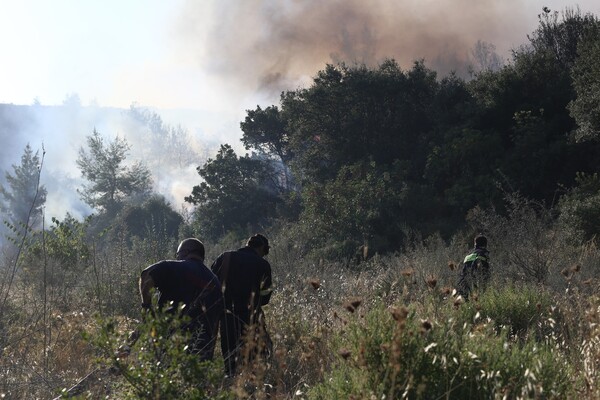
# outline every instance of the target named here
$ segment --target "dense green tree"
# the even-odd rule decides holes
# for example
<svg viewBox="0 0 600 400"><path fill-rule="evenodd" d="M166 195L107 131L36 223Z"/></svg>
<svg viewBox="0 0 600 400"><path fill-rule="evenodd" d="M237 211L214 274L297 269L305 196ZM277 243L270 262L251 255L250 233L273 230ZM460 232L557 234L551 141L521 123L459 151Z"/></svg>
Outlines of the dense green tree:
<svg viewBox="0 0 600 400"><path fill-rule="evenodd" d="M541 32L532 37L534 45L528 48L524 47L515 52L513 62L496 73L485 73L478 76L470 84L470 88L481 107L472 125L484 133L482 139L499 138L495 143L500 148L487 157L487 167L481 170L481 174L494 177L511 191L518 191L528 198L553 202L560 186L572 186L576 171L593 171L598 165L596 161L598 148L594 146L583 146L571 142L568 135L576 126L566 107L575 97L569 66L571 61L565 63L566 55L560 57L556 54L571 54L566 50L550 51L550 40L544 41L547 45L543 46L539 43ZM560 48L577 46L577 43L560 41ZM562 31L562 24L569 24L568 21L558 21L553 31ZM578 35L565 35L564 39L578 40Z"/></svg>
<svg viewBox="0 0 600 400"><path fill-rule="evenodd" d="M576 184L566 195L562 197L559 205L560 215L560 219L563 224L563 228L572 233L574 238L580 240L588 240L596 238L600 235L600 177L598 173L590 174L585 174L581 173L577 175Z"/></svg>
<svg viewBox="0 0 600 400"><path fill-rule="evenodd" d="M322 184L316 183L306 185L303 190L304 208L301 219L318 241L329 243L335 249L335 243L351 244L350 248L339 250L352 252L361 245L376 250L391 250L401 241L400 229L405 222L401 214L408 190L408 185L404 182L406 167L399 162L392 166L378 167L375 162L360 161L353 165L345 166L340 169L335 179ZM347 256L352 254L337 253L336 256Z"/></svg>
<svg viewBox="0 0 600 400"><path fill-rule="evenodd" d="M84 184L82 189L78 191L82 199L90 206L104 213L114 215L127 202L140 201L147 197L151 189L151 181L150 172L143 163L138 162L128 166L124 164L129 150L129 146L126 140L116 137L113 141L106 143L95 129L93 134L87 137L87 151L83 146L79 150L79 155L76 161L84 178L88 180L89 184Z"/></svg>
<svg viewBox="0 0 600 400"><path fill-rule="evenodd" d="M182 216L173 209L163 196L159 195L153 195L141 204L134 204L126 205L121 212L119 219L123 224L129 235L141 238L153 238L157 237L166 238L176 238L178 235L179 228L183 222Z"/></svg>
<svg viewBox="0 0 600 400"><path fill-rule="evenodd" d="M46 201L47 191L43 185L40 185L41 161L37 150L35 154L28 143L25 148L19 165L12 164L13 174L7 171L5 175L7 186L0 185L0 195L3 199L0 203L0 208L7 218L7 222L11 224L14 229L21 230L23 226L34 226L41 223L42 209Z"/></svg>
<svg viewBox="0 0 600 400"><path fill-rule="evenodd" d="M515 192L540 203L554 204L561 189L572 187L577 172L594 173L600 169L600 143L576 143L570 135L578 127L580 136L597 137L598 102L597 97L598 23L594 16L569 9L561 15L545 9L538 27L529 37L529 44L513 51L512 61L500 67L488 44L480 43L478 49L482 64L467 83L453 74L441 79L421 61L405 72L391 59L377 67L329 65L317 74L309 87L283 93L278 107L250 109L242 126L246 147L289 162L295 179L301 184L301 221L318 244L327 242L374 245L376 251L401 246L404 231L416 230L426 234L441 232L447 236L464 225L467 212L475 206L505 208L502 191Z"/></svg>
<svg viewBox="0 0 600 400"><path fill-rule="evenodd" d="M185 197L185 201L189 202L197 206L195 212L196 224L202 237L217 238L231 231L240 230L247 234L246 229L255 230L262 227L270 218L275 216L277 206L281 200L273 181L275 174L271 167L271 163L261 159L248 156L238 157L230 145L225 144L221 146L215 158L208 160L203 166L196 168L203 181L198 185L194 186L190 196Z"/></svg>
<svg viewBox="0 0 600 400"><path fill-rule="evenodd" d="M420 176L419 169L423 164L428 141L427 134L431 127L432 120L428 116L431 112L432 101L437 85L434 72L427 69L419 62L408 72L403 72L393 60L389 60L376 69L370 69L365 66L350 67L329 65L318 74L310 88L288 93L283 97L282 105L287 117L291 137L290 144L295 155L293 166L303 180L321 182L334 178L341 167L363 159L375 161L379 165L389 165L396 160L410 160L411 177Z"/></svg>
<svg viewBox="0 0 600 400"><path fill-rule="evenodd" d="M576 140L581 141L600 138L600 96L597 95L600 93L600 33L589 38L580 44L579 49L580 56L576 61L572 71L573 85L578 96L570 102L569 107L571 115L576 121L578 126L575 133Z"/></svg>
<svg viewBox="0 0 600 400"><path fill-rule="evenodd" d="M600 23L597 17L590 13L582 14L579 8L566 8L563 12L553 11L544 6L543 12L539 16L539 23L538 27L532 34L528 36L530 43L535 52L546 52L554 59L561 68L567 71L572 67L578 57L578 46L580 42L591 34L595 36L600 28Z"/></svg>
<svg viewBox="0 0 600 400"><path fill-rule="evenodd" d="M289 136L287 132L286 121L277 106L269 106L263 110L259 105L255 110L247 110L247 115L244 120L240 125L243 135L241 140L247 150L255 150L269 155L273 155L277 157L287 166L293 157L289 143Z"/></svg>
<svg viewBox="0 0 600 400"><path fill-rule="evenodd" d="M287 129L285 118L279 110L277 106L272 106L268 107L263 110L259 105L255 110L247 110L247 115L244 120L240 125L243 134L241 140L247 150L253 150L271 160L274 171L278 171L278 177L277 181L281 192L289 192L295 190L295 182L290 172L290 162L293 158L293 153L289 144L289 136Z"/></svg>

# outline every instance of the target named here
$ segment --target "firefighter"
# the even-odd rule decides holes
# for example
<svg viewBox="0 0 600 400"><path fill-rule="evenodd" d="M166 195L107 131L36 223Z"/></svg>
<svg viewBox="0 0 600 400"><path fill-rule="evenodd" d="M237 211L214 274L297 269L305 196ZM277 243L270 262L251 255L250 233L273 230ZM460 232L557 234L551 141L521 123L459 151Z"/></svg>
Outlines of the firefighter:
<svg viewBox="0 0 600 400"><path fill-rule="evenodd" d="M464 259L459 275L457 287L457 292L467 301L470 294L473 289L484 290L490 278L489 252L487 249L487 238L482 235L477 235L474 240L474 248Z"/></svg>
<svg viewBox="0 0 600 400"><path fill-rule="evenodd" d="M186 321L182 327L191 334L190 352L198 354L202 360L211 360L213 356L218 328L218 322L223 310L223 298L219 280L204 263L205 250L202 242L195 238L187 238L182 241L178 247L175 260L164 260L150 266L142 271L139 283L143 309L151 311L152 306L151 297L151 289L155 288L159 291L158 306L166 312L176 314L181 309L179 317L186 316Z"/></svg>
<svg viewBox="0 0 600 400"><path fill-rule="evenodd" d="M222 284L225 303L225 311L220 321L220 332L222 353L224 358L226 376L234 376L242 360L248 362L259 354L267 357L270 353L272 344L266 329L264 315L262 307L270 302L272 281L271 268L269 262L263 258L269 254L269 240L261 234L256 234L248 239L246 246L235 251L226 251L216 259L211 268Z"/></svg>

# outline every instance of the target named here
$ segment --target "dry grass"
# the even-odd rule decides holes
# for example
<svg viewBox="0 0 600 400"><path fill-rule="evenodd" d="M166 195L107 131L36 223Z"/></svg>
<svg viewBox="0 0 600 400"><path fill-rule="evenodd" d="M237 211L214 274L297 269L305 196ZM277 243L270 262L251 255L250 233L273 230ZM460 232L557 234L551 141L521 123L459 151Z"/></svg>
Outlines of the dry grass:
<svg viewBox="0 0 600 400"><path fill-rule="evenodd" d="M447 243L436 237L417 243L398 254L372 257L357 267L348 268L347 262L334 262L310 258L302 245L287 232L269 234L273 246L269 259L273 267L275 290L271 303L265 309L267 325L274 343L272 358L254 362L234 380L223 382L222 390L231 392L234 398L273 399L319 398L317 387L341 379L348 379L354 369L366 375L350 385L343 396L359 398L360 391L377 381L377 373L384 374L395 389L375 393L396 396L411 390L419 391L418 376L408 379L396 363L408 354L405 332L413 331L414 339L432 337L448 323L449 318L457 318L469 308L471 321L478 311L494 307L502 313L501 302L491 305L482 297L467 304L452 296L460 261L471 245L467 236ZM137 274L146 265L126 249L115 247L94 255L94 263L77 272L80 286L65 288L58 282L46 291L46 313L40 284L20 278L0 319L2 351L0 377L0 392L13 399L50 398L94 369L95 350L80 337L83 331L94 332L96 328L93 315L96 310L105 315L121 316L120 330L130 329L124 316L137 317L138 295L136 289ZM593 243L569 248L565 245L546 254L544 248L557 245L555 236L546 236L553 240L536 249L536 257L552 257L543 288L552 301L551 307L540 301L534 301L531 310L545 316L535 332L554 344L572 371L572 388L579 398L600 398L600 319L599 281L597 271L600 252ZM526 276L518 273L520 266L510 264L513 241L489 232L495 288L506 288L516 281L526 283ZM369 346L364 340L348 341L353 332L374 335L383 321L375 318L383 307L389 320L406 327L404 331L392 331L390 338ZM479 334L482 339L473 345L483 352L486 341L495 343L495 337L482 321L471 326L471 334ZM228 243L213 245L207 261L225 249L239 247L240 242L230 239ZM105 380L113 381L113 390L118 390L123 383L115 376L107 376ZM414 341L423 352L432 342ZM443 354L442 344L430 350L433 354ZM65 305L64 296L77 300ZM505 312L513 312L508 299Z"/></svg>

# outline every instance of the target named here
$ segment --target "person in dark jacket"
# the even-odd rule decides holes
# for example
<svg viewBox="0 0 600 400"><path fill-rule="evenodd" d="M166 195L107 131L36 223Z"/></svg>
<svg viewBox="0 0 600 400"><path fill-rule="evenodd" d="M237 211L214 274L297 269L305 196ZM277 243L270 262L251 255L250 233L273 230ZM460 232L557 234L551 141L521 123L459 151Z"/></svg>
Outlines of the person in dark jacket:
<svg viewBox="0 0 600 400"><path fill-rule="evenodd" d="M150 266L141 272L139 286L142 302L142 308L151 310L151 289L156 288L159 292L158 305L161 309L168 306L164 311L175 313L183 305L182 314L189 317L189 321L184 327L191 335L190 352L198 354L202 360L209 360L213 358L219 319L223 312L223 299L220 282L204 263L205 250L202 242L194 238L187 238L180 243L176 255L177 260L164 260Z"/></svg>
<svg viewBox="0 0 600 400"><path fill-rule="evenodd" d="M225 363L225 374L233 377L241 361L248 361L259 353L267 355L270 350L271 343L265 328L262 306L268 304L271 296L272 277L270 263L263 258L269 253L269 240L261 234L256 234L248 239L246 246L235 251L229 251L222 254L216 259L211 268L222 284L225 303L225 311L220 322L221 348Z"/></svg>
<svg viewBox="0 0 600 400"><path fill-rule="evenodd" d="M467 301L470 294L473 289L484 290L490 278L489 252L487 249L487 238L482 235L478 235L474 241L474 248L464 259L460 273L457 288L457 292Z"/></svg>

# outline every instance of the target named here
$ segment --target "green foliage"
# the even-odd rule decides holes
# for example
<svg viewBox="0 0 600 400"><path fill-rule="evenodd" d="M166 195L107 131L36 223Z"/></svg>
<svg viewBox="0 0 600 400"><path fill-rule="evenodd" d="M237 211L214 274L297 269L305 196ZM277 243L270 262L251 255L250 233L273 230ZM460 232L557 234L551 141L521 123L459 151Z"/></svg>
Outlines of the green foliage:
<svg viewBox="0 0 600 400"><path fill-rule="evenodd" d="M598 95L600 91L600 27L592 39L589 37L578 46L579 57L575 62L572 72L573 85L577 95L568 106L572 116L576 121L578 126L575 135L576 140L583 141L598 139L600 138L600 99Z"/></svg>
<svg viewBox="0 0 600 400"><path fill-rule="evenodd" d="M93 134L87 137L87 150L82 147L79 150L79 155L76 162L81 171L83 177L88 180L88 184L83 185L82 189L78 191L81 197L88 205L105 213L113 215L120 210L124 203L146 197L151 188L151 179L149 170L140 162L128 166L124 165L129 149L127 141L118 137L106 144L98 132L94 130Z"/></svg>
<svg viewBox="0 0 600 400"><path fill-rule="evenodd" d="M410 307L398 306L387 309L381 304L366 314L364 319L353 319L339 335L337 347L340 358L330 375L310 391L309 398L319 399L338 398L411 398L416 399L445 398L479 398L484 399L506 396L510 398L560 398L572 393L573 385L569 372L571 368L565 356L558 348L558 343L549 337L543 342L537 341L533 335L519 341L512 340L507 328L495 329L493 320L487 320L478 316L471 321L463 322L451 301L444 304L445 310L441 318L435 318L416 304ZM537 321L529 321L526 329L534 327ZM500 293L500 296L520 297L516 294ZM491 296L490 304L495 303L496 296ZM467 304L457 307L476 307Z"/></svg>
<svg viewBox="0 0 600 400"><path fill-rule="evenodd" d="M141 238L177 238L179 229L184 219L173 209L163 196L159 195L153 195L141 204L136 204L126 205L117 218L117 223L122 222L129 235Z"/></svg>
<svg viewBox="0 0 600 400"><path fill-rule="evenodd" d="M304 210L300 219L317 239L326 238L331 243L342 243L346 241L353 243L349 253L336 254L340 257L353 255L357 247L362 245L369 246L377 243L376 250L385 250L397 244L386 242L394 237L396 226L393 221L402 205L405 197L406 186L403 182L405 168L398 162L391 171L378 167L374 162L357 164L340 168L336 179L324 184L306 185L303 192Z"/></svg>
<svg viewBox="0 0 600 400"><path fill-rule="evenodd" d="M286 93L282 98L282 111L286 117L290 138L290 146L294 154L293 167L303 183L322 183L335 178L341 167L361 162L373 161L382 166L391 166L396 160L409 161L409 177L418 176L426 153L432 119L428 118L438 85L433 71L429 70L421 63L416 63L410 71L402 72L394 60L388 60L376 69L370 69L365 66L349 67L343 64L336 66L328 65L324 71L320 71L310 88Z"/></svg>
<svg viewBox="0 0 600 400"><path fill-rule="evenodd" d="M504 330L508 336L508 339L516 335L523 337L531 336L538 340L542 340L550 331L550 325L554 324L554 319L559 319L558 312L553 314L553 299L551 294L545 287L530 285L517 284L504 286L500 288L492 286L483 293L479 293L475 300L459 309L459 322L471 323L478 320L485 320L489 318L497 332Z"/></svg>
<svg viewBox="0 0 600 400"><path fill-rule="evenodd" d="M247 150L253 149L268 154L276 155L286 166L293 157L289 144L289 136L287 132L285 120L277 106L272 106L268 107L263 110L259 105L255 110L247 110L247 115L244 120L240 125L243 135L241 140Z"/></svg>
<svg viewBox="0 0 600 400"><path fill-rule="evenodd" d="M570 190L568 194L564 195L559 202L560 218L562 224L562 228L571 233L574 239L590 240L600 234L600 178L597 173L590 175L581 173L576 176L576 186Z"/></svg>
<svg viewBox="0 0 600 400"><path fill-rule="evenodd" d="M198 356L187 351L189 336L180 328L184 321L158 311L155 316L148 314L128 339L117 321L112 319L99 321L100 329L96 334L87 334L88 339L99 352L101 365L112 368L120 375L122 383L114 388L118 397L124 399L228 399L233 398L227 391L219 387L222 365L208 361L200 361Z"/></svg>
<svg viewBox="0 0 600 400"><path fill-rule="evenodd" d="M39 185L41 170L41 161L37 151L34 153L30 145L27 144L22 155L20 165L12 165L13 173L7 171L5 175L7 187L0 185L0 210L5 214L6 222L20 230L20 227L29 224L29 226L39 226L41 222L42 209L46 201L47 191L43 185Z"/></svg>
<svg viewBox="0 0 600 400"><path fill-rule="evenodd" d="M259 229L270 217L274 217L274 211L280 200L274 182L276 175L268 161L248 156L238 157L230 145L222 145L219 151L214 159L209 159L204 166L196 168L203 181L194 187L191 195L184 200L197 206L195 212L199 235L205 238L216 239L233 230L246 231L248 227L252 231Z"/></svg>
<svg viewBox="0 0 600 400"><path fill-rule="evenodd" d="M566 70L570 69L575 62L578 56L578 44L591 34L597 34L600 27L600 23L594 15L590 13L582 14L579 9L568 8L560 14L558 11L552 11L548 8L544 6L543 13L539 15L539 26L529 38L532 46L536 51L549 53L556 61L560 66Z"/></svg>
<svg viewBox="0 0 600 400"><path fill-rule="evenodd" d="M42 243L36 243L36 247L33 251L37 257L42 257L44 250L46 256L59 262L64 268L69 269L78 270L89 263L91 255L91 249L86 237L89 226L89 218L81 222L69 214L67 214L62 222L56 218L52 218L52 223L44 239L44 244L45 248L41 248Z"/></svg>

